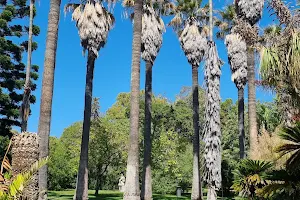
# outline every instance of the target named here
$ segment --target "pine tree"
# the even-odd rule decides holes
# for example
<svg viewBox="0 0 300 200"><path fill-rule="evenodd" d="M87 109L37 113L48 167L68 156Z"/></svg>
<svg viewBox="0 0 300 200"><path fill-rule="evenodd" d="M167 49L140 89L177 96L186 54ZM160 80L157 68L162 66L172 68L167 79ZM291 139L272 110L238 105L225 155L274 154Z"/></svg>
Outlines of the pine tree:
<svg viewBox="0 0 300 200"><path fill-rule="evenodd" d="M26 5L26 0L10 1L5 1L1 0L0 3L0 128L1 134L11 136L10 130L12 126L21 126L19 118L20 114L20 104L22 100L22 89L25 82L25 78L26 74L25 70L25 66L22 60L22 54L27 48L28 41L25 41L19 44L15 42L15 38L22 38L28 31L28 27L16 23L21 19L24 20L29 14L29 6ZM32 68L31 79L37 80L38 76L37 72L39 67L33 64ZM33 35L38 35L40 31L37 26L33 26ZM32 94L29 99L30 103L35 103L35 98ZM31 80L32 85L31 86L33 92L36 88L36 85ZM37 49L37 44L33 42L33 50Z"/></svg>

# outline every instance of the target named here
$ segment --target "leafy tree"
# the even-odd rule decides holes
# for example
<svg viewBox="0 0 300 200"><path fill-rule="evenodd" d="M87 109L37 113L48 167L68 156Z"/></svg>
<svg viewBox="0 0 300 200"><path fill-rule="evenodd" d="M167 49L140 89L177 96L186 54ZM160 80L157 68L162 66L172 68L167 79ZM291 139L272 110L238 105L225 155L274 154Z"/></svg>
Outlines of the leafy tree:
<svg viewBox="0 0 300 200"><path fill-rule="evenodd" d="M120 160L122 163L122 153L120 148L116 148L116 146L121 145L114 138L119 137L115 133L110 131L109 126L110 126L109 122L104 119L100 119L93 121L91 129L92 136L91 137L89 153L89 171L91 178L96 181L95 186L95 194L97 195L102 184L103 178L107 174L108 168L112 166L116 166L120 164Z"/></svg>
<svg viewBox="0 0 300 200"><path fill-rule="evenodd" d="M29 10L26 4L26 0L21 0L19 1L1 1L0 4L1 8L0 13L0 81L0 89L0 129L3 136L8 135L10 138L12 135L10 131L12 126L22 126L19 119L20 113L20 105L22 98L21 90L25 81L25 66L22 62L22 53L26 47L27 41L22 42L21 45L15 44L14 40L23 36L27 31L26 26L20 25L20 20L22 20L29 15ZM32 82L38 78L38 66L32 66L31 76ZM35 98L32 94L29 98L29 103L35 103ZM39 29L36 25L34 34L39 35ZM32 83L32 90L36 90L36 84ZM37 48L35 43L35 49Z"/></svg>
<svg viewBox="0 0 300 200"><path fill-rule="evenodd" d="M38 133L40 137L39 145L40 151L39 157L41 159L49 156L49 140L51 119L52 103L53 96L54 78L56 55L58 36L58 27L60 15L60 10L61 0L50 0L50 9L48 17L48 24L47 37L45 51L44 69L43 76L41 97L40 114L38 130ZM39 170L39 200L47 200L47 191L48 171L47 164Z"/></svg>

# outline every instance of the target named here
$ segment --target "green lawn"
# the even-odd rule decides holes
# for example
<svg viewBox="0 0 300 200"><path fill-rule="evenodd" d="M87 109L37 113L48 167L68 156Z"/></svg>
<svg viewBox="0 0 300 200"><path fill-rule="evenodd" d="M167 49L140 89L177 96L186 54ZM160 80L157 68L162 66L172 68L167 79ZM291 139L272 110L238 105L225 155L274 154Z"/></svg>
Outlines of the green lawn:
<svg viewBox="0 0 300 200"><path fill-rule="evenodd" d="M99 192L100 194L96 196L94 194L94 190L89 190L89 199L94 200L122 200L122 198L123 194L117 191L101 191ZM63 191L50 191L49 194L49 199L56 200L56 199L61 200L73 199L74 191L75 190L67 190ZM187 200L191 198L188 196L179 198L173 195L161 195L155 194L153 198L153 200L175 200L180 199ZM218 198L221 200L242 200L239 198L227 198L223 197L225 198Z"/></svg>

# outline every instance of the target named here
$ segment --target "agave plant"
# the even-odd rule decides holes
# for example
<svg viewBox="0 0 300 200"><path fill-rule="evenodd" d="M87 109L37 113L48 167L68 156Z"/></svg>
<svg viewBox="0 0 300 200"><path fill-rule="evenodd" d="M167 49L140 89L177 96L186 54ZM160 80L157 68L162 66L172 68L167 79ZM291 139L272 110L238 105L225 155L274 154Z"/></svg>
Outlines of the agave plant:
<svg viewBox="0 0 300 200"><path fill-rule="evenodd" d="M239 193L239 195L243 197L247 197L252 199L256 197L257 195L256 193L258 189L259 189L267 185L267 179L268 175L267 172L271 169L272 165L270 162L256 160L252 160L247 159L243 160L242 160L238 167L234 172L234 180L232 188L235 192Z"/></svg>

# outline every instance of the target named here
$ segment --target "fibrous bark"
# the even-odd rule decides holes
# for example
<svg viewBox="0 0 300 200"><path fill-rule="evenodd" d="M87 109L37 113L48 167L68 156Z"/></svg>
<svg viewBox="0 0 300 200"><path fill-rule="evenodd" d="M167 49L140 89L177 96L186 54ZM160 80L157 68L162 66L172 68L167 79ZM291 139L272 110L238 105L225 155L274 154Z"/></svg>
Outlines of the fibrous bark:
<svg viewBox="0 0 300 200"><path fill-rule="evenodd" d="M232 74L232 81L235 83L238 90L238 111L239 115L238 119L239 125L239 140L240 154L240 158L245 158L245 143L244 120L244 88L247 82L247 49L246 42L237 34L231 34L226 36L225 42L227 49L228 53L228 57Z"/></svg>
<svg viewBox="0 0 300 200"><path fill-rule="evenodd" d="M145 111L144 144L144 149L143 172L141 194L141 200L152 200L152 188L151 165L151 118L152 96L152 70L153 64L160 49L162 45L162 35L165 30L164 22L162 20L151 6L145 4L143 8L142 29L142 38L141 36L142 44L142 48L141 55L143 59L146 63L146 70L145 93Z"/></svg>
<svg viewBox="0 0 300 200"><path fill-rule="evenodd" d="M264 5L264 0L235 0L236 10L237 14L241 19L245 20L251 24L252 25L256 24L261 18Z"/></svg>
<svg viewBox="0 0 300 200"><path fill-rule="evenodd" d="M216 200L216 190L220 190L222 181L221 172L221 137L220 114L220 82L221 68L222 62L219 58L216 46L214 42L211 41L207 44L209 45L208 52L206 59L205 68L206 92L207 99L206 102L206 119L204 132L205 134L205 152L204 156L205 160L205 181L207 182L210 192L209 200Z"/></svg>
<svg viewBox="0 0 300 200"><path fill-rule="evenodd" d="M234 83L235 83L237 88L239 89L244 88L247 82L247 47L245 41L237 34L231 34L226 36L225 43L227 48L228 56L229 61L232 74L231 78Z"/></svg>
<svg viewBox="0 0 300 200"><path fill-rule="evenodd" d="M203 32L200 32L200 29L195 20L191 19L188 19L186 23L184 28L179 38L181 46L187 58L189 63L193 66L199 66L200 62L202 61L204 56L207 49L207 41L205 36Z"/></svg>
<svg viewBox="0 0 300 200"><path fill-rule="evenodd" d="M14 135L12 139L12 162L13 176L15 176L19 174L27 171L30 170L31 166L39 160L39 150L38 139L37 134L33 133L23 132L24 133ZM29 183L24 189L22 195L22 199L34 200L38 199L38 190L39 192L38 183L38 174L34 174L32 178Z"/></svg>
<svg viewBox="0 0 300 200"><path fill-rule="evenodd" d="M289 8L280 0L270 0L269 5L274 11L277 16L277 17L281 24L289 25L292 20L292 14Z"/></svg>
<svg viewBox="0 0 300 200"><path fill-rule="evenodd" d="M156 13L154 9L150 6L146 5L145 4L143 9L142 28L142 48L141 55L143 59L143 60L152 62L153 64L162 45L162 39L163 41L162 35L165 30L164 22L162 20Z"/></svg>
<svg viewBox="0 0 300 200"><path fill-rule="evenodd" d="M114 23L114 18L111 13L110 13L97 1L92 0L88 0L86 4L78 6L73 12L72 19L76 21L76 23L81 41L82 46L84 51L86 50L91 51L98 57L98 52L105 44L107 39L108 33L111 30Z"/></svg>
<svg viewBox="0 0 300 200"><path fill-rule="evenodd" d="M85 104L84 113L84 118L82 138L80 157L77 186L76 187L76 200L84 200L88 199L88 154L89 138L91 115L92 99L93 79L95 59L98 57L98 50L105 45L109 31L111 30L114 22L114 18L98 1L92 0L88 0L85 5L81 5L74 9L72 16L72 19L76 21L76 26L77 26L83 49L88 51L87 71L86 76Z"/></svg>

